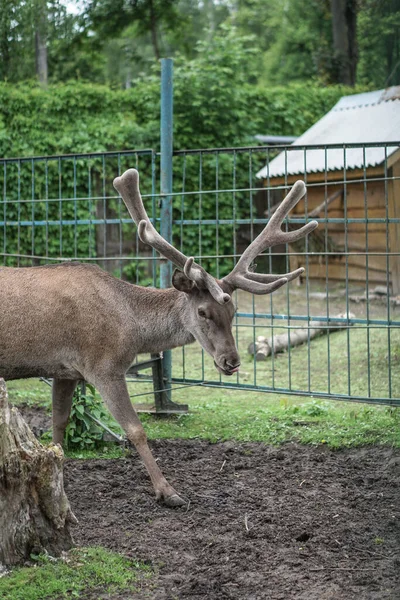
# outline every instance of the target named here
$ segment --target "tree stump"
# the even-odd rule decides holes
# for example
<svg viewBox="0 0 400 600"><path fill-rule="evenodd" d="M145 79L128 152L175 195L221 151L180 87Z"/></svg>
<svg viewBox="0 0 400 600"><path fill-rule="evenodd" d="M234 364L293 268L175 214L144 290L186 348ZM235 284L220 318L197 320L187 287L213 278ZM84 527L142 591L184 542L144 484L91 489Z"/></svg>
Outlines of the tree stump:
<svg viewBox="0 0 400 600"><path fill-rule="evenodd" d="M63 485L63 451L59 445L42 446L34 436L17 409L9 407L7 392L4 380L0 377L0 564L13 565L24 562L32 553L36 554L46 552L53 556L57 556L72 546L72 538L69 529L69 522L77 522L71 510Z"/></svg>

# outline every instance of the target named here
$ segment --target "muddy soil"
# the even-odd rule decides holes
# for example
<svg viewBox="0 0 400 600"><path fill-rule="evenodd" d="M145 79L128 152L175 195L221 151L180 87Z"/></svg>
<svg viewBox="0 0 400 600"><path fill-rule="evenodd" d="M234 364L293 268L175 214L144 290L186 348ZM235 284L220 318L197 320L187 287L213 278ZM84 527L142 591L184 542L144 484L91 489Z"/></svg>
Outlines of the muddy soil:
<svg viewBox="0 0 400 600"><path fill-rule="evenodd" d="M222 443L213 444L197 441L153 441L152 448L162 469L172 483L189 501L186 507L170 510L156 503L145 471L136 455L120 460L67 460L65 468L66 491L80 524L74 528L74 538L78 545L101 545L150 563L156 572L152 582L135 595L108 596L98 592L84 597L92 600L100 598L123 598L239 600L399 600L400 594L400 451L387 448L371 447L356 450L332 451L324 447L308 447L290 443L276 449L259 443Z"/></svg>
<svg viewBox="0 0 400 600"><path fill-rule="evenodd" d="M156 503L147 474L135 452L127 458L115 460L67 460L65 466L65 490L80 524L73 529L75 543L82 546L100 545L150 563L155 574L136 594L109 595L101 589L84 595L85 600L127 600L131 599L177 600L400 600L400 450L380 447L333 451L324 446L314 447L289 443L277 448L258 443L226 443L211 444L197 440L153 441L151 445L160 466L173 485L189 501L186 507L172 510ZM19 406L24 418L39 434L50 427L50 417L42 408Z"/></svg>
<svg viewBox="0 0 400 600"><path fill-rule="evenodd" d="M52 418L50 413L46 411L43 407L35 405L29 404L20 404L15 407L20 411L20 412L26 422L36 437L39 438L43 435L42 434L50 430L52 426Z"/></svg>

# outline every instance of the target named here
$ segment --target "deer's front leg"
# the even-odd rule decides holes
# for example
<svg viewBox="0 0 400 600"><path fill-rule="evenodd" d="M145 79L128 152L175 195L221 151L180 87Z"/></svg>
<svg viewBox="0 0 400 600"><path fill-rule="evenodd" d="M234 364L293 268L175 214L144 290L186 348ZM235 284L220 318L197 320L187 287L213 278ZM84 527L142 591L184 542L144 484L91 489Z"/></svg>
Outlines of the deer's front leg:
<svg viewBox="0 0 400 600"><path fill-rule="evenodd" d="M94 381L94 383L111 413L124 430L130 442L134 445L143 461L150 476L155 492L157 500L163 501L167 506L174 507L186 504L164 477L153 456L147 442L147 436L133 407L130 400L126 384L125 378L119 380L101 381Z"/></svg>

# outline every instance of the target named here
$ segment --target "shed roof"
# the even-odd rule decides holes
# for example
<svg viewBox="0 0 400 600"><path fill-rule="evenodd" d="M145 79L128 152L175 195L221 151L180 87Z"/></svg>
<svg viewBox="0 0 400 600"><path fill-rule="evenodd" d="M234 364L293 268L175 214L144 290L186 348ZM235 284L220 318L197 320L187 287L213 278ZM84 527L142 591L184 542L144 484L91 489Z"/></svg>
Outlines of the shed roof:
<svg viewBox="0 0 400 600"><path fill-rule="evenodd" d="M400 137L400 85L386 89L342 97L336 105L323 117L293 143L291 147L313 145L390 142L398 142ZM400 147L394 145L386 147L370 147L364 148L326 149L289 150L281 153L256 174L261 178L310 173L359 168L378 166Z"/></svg>

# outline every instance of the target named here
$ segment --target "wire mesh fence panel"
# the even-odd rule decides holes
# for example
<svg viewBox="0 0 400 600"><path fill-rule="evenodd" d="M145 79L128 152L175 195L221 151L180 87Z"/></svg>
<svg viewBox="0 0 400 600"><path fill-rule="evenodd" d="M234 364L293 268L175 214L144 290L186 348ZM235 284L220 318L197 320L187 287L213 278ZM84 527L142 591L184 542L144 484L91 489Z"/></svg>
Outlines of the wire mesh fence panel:
<svg viewBox="0 0 400 600"><path fill-rule="evenodd" d="M0 260L4 266L33 266L65 260L74 260L95 262L104 269L113 274L141 284L156 283L156 271L154 257L140 242L134 226L125 206L112 185L113 178L129 167L137 167L143 176L142 186L150 217L156 219L156 203L154 195L155 177L155 157L151 150L85 155L70 155L24 159L3 159L0 163L0 182L2 193L0 204Z"/></svg>
<svg viewBox="0 0 400 600"><path fill-rule="evenodd" d="M315 218L319 223L318 229L300 242L267 249L257 260L258 273L284 273L304 266L305 275L267 296L254 296L241 291L235 292L234 334L242 359L241 371L229 378L220 375L197 343L172 352L172 385L203 383L212 386L375 402L400 405L400 144L226 148L175 152L173 160L173 244L185 254L193 257L214 276L222 278L230 272L244 250L260 232L296 179L305 180L307 193L284 222L283 228L290 231ZM69 260L95 263L112 274L136 284L158 286L161 258L139 240L135 226L112 184L114 177L133 166L140 171L140 188L150 218L160 230L159 157L152 149L120 152L0 160L0 265L24 267Z"/></svg>
<svg viewBox="0 0 400 600"><path fill-rule="evenodd" d="M289 245L270 248L257 259L257 272L284 273L303 266L306 275L268 296L252 296L240 291L235 294L237 309L234 322L234 331L243 362L240 372L230 379L215 372L212 360L196 345L174 352L173 375L176 382L204 381L207 385L393 404L400 404L400 376L397 371L400 355L400 281L399 277L400 245L400 158L399 145L391 144L231 148L176 152L174 156L174 236L184 254L191 255L215 276L222 277L230 271L243 251L262 229L296 179L305 180L307 193L284 222L285 230L296 229L312 218L319 222L319 228L307 238Z"/></svg>

